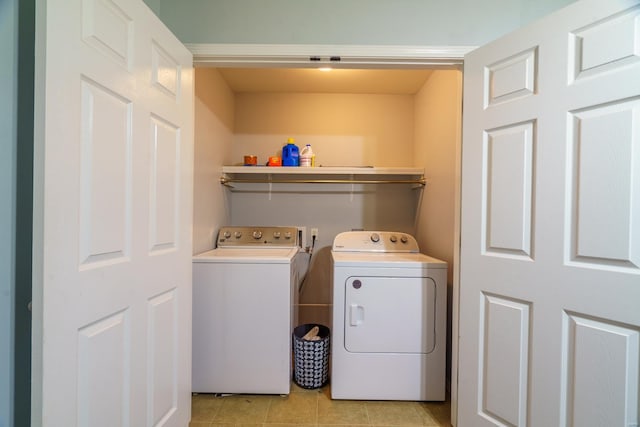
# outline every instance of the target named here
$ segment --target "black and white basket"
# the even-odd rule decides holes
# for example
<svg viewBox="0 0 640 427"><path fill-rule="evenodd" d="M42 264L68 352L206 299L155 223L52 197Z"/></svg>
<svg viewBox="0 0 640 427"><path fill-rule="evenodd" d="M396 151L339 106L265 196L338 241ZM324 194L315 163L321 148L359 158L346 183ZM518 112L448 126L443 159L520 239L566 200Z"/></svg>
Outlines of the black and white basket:
<svg viewBox="0 0 640 427"><path fill-rule="evenodd" d="M298 326L294 330L293 336L294 358L294 380L296 384L305 389L313 389L322 387L327 383L329 374L330 334L329 328L323 325L307 324ZM315 325L319 327L319 340L306 340L302 339Z"/></svg>

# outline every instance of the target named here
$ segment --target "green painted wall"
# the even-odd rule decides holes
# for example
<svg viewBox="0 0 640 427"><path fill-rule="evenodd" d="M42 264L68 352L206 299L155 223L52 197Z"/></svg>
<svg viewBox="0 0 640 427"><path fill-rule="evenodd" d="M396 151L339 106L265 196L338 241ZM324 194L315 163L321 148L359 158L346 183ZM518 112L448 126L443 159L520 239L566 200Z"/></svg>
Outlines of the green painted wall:
<svg viewBox="0 0 640 427"><path fill-rule="evenodd" d="M0 427L13 426L14 379L13 372L14 364L13 345L15 282L15 254L14 250L15 234L15 205L17 126L18 47L18 0L2 0L0 4L0 50L4 59L0 62L0 196L0 207Z"/></svg>
<svg viewBox="0 0 640 427"><path fill-rule="evenodd" d="M156 16L160 16L160 12L161 0L144 0L144 1L147 5L156 15Z"/></svg>
<svg viewBox="0 0 640 427"><path fill-rule="evenodd" d="M0 65L0 161L0 217L0 427L28 426L30 422L30 391L31 317L27 307L31 297L31 267L33 143L33 43L35 27L34 22L34 0L1 0L0 5L0 51L4 54Z"/></svg>
<svg viewBox="0 0 640 427"><path fill-rule="evenodd" d="M381 45L460 45L473 46L483 44L574 1L568 0L356 0L193 0L187 1L167 0L145 0L183 43L255 43L278 44L330 44Z"/></svg>
<svg viewBox="0 0 640 427"><path fill-rule="evenodd" d="M15 358L14 371L15 375L14 394L14 414L16 426L30 425L31 405L31 348L32 316L28 307L32 297L33 180L34 126L35 7L36 0L18 0L19 7L18 104L18 116L16 158L17 165L16 174L16 206L15 271L14 350Z"/></svg>

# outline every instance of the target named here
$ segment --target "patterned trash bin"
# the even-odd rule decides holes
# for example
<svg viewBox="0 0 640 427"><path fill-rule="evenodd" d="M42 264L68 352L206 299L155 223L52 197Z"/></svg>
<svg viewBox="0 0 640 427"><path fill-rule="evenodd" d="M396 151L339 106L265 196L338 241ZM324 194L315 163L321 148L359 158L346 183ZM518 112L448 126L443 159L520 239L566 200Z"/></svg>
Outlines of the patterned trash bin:
<svg viewBox="0 0 640 427"><path fill-rule="evenodd" d="M313 389L322 387L327 383L329 374L330 334L330 330L327 326L312 324L304 324L295 328L293 333L294 363L294 380L296 384L305 389ZM302 339L315 325L319 327L319 340L306 340Z"/></svg>

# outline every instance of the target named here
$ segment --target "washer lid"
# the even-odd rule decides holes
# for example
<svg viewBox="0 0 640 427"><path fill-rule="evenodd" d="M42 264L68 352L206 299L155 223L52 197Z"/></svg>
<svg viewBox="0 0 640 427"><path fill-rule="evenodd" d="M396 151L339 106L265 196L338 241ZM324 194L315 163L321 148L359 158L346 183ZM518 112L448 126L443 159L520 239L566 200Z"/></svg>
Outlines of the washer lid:
<svg viewBox="0 0 640 427"><path fill-rule="evenodd" d="M259 248L246 247L244 248L220 248L208 251L194 256L193 263L242 263L265 264L275 264L290 263L299 251L297 247L293 248Z"/></svg>

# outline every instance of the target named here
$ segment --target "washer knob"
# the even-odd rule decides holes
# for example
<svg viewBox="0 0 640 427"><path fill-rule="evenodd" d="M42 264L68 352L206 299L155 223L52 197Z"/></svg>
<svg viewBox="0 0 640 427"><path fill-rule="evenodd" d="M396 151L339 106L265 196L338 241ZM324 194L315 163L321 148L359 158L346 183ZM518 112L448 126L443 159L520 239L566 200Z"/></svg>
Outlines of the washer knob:
<svg viewBox="0 0 640 427"><path fill-rule="evenodd" d="M375 233L373 233L372 235L371 233L370 240L375 243L378 242L379 242L380 238L379 234Z"/></svg>
<svg viewBox="0 0 640 427"><path fill-rule="evenodd" d="M242 236L242 232L241 231L237 231L234 233L234 237L238 239Z"/></svg>
<svg viewBox="0 0 640 427"><path fill-rule="evenodd" d="M390 241L393 243L396 243L397 241L397 237L395 235L391 235L390 237Z"/></svg>
<svg viewBox="0 0 640 427"><path fill-rule="evenodd" d="M291 239L292 235L291 232L285 232L285 239Z"/></svg>
<svg viewBox="0 0 640 427"><path fill-rule="evenodd" d="M402 235L404 236L401 236L401 241L404 245L405 244L408 242L408 239L406 235Z"/></svg>
<svg viewBox="0 0 640 427"><path fill-rule="evenodd" d="M279 239L281 237L281 233L279 231L275 231L273 234L273 235L275 239Z"/></svg>
<svg viewBox="0 0 640 427"><path fill-rule="evenodd" d="M226 238L227 239L231 237L231 232L227 230L228 231L224 231L223 235L225 239Z"/></svg>
<svg viewBox="0 0 640 427"><path fill-rule="evenodd" d="M254 230L252 234L253 238L256 239L256 240L261 238L262 236L262 231L258 230Z"/></svg>

